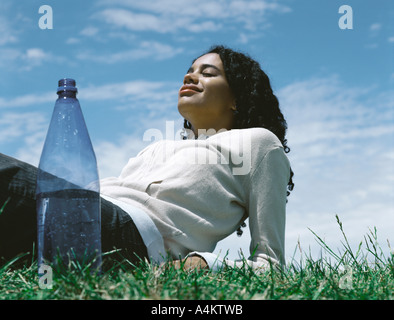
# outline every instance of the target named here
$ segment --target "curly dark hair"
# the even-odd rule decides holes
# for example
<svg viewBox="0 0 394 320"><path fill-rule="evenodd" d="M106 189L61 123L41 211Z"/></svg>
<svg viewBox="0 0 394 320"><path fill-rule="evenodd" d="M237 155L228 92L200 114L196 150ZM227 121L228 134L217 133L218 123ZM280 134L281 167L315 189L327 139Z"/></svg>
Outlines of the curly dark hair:
<svg viewBox="0 0 394 320"><path fill-rule="evenodd" d="M218 53L224 66L225 75L236 102L236 110L234 114L234 118L233 129L239 129L257 127L262 127L268 129L276 135L282 144L286 153L290 152L287 142L286 136L287 124L280 109L278 99L274 94L267 74L261 69L260 64L248 55L231 49L221 45L211 47L204 55L210 53ZM288 185L288 196L294 187L293 178L294 172L290 168L290 179ZM184 123L184 129L191 129L191 125L185 118Z"/></svg>

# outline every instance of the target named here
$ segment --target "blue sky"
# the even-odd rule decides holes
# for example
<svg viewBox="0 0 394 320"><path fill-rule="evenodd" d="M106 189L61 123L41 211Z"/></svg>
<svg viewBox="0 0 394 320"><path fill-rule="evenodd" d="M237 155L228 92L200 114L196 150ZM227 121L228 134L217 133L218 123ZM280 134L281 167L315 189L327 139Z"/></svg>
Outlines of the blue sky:
<svg viewBox="0 0 394 320"><path fill-rule="evenodd" d="M339 215L351 244L356 247L370 228L376 227L382 248L388 253L387 238L394 249L394 124L394 66L394 6L392 1L352 0L302 0L208 1L188 2L176 0L135 1L131 0L66 1L50 0L2 0L0 4L0 152L7 154L37 165L56 97L57 81L65 76L76 79L79 90L79 98L98 160L101 177L117 175L126 161L150 142L142 140L144 132L152 127L165 133L166 121L174 124L177 131L183 122L177 112L177 93L190 62L214 44L223 44L248 53L259 62L269 76L289 125L288 143L292 151L288 154L295 174L295 189L289 198L286 231L286 252L289 260L299 240L303 249L318 255L320 250L309 227L335 249L341 247L341 235L334 216ZM249 236L247 231L240 239L233 236L219 244L217 250L230 250L230 256L236 256L240 247L247 255ZM38 22L42 15L38 11L41 5L50 5L53 11L53 29L40 30ZM353 13L353 29L341 29L337 23L343 14L338 13L339 6L351 5Z"/></svg>

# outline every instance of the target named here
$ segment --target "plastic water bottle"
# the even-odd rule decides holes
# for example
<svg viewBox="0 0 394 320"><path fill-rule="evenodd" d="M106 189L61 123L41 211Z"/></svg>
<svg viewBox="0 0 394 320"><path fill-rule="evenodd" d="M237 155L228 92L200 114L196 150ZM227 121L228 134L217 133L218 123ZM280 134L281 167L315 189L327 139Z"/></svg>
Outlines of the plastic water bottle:
<svg viewBox="0 0 394 320"><path fill-rule="evenodd" d="M100 192L97 162L79 102L76 97L77 91L74 79L61 79L57 90L58 98L56 102L41 156L38 170L36 196L37 202L38 248L38 266L45 265L65 266L75 263L85 266L91 264L92 270L100 271L101 265L101 237Z"/></svg>

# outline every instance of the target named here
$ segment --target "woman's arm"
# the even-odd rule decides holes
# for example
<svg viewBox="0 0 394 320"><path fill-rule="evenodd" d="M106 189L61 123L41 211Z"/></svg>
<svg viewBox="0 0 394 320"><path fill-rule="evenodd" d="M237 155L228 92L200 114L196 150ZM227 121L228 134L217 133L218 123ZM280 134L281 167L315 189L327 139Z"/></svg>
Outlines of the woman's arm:
<svg viewBox="0 0 394 320"><path fill-rule="evenodd" d="M251 236L250 252L251 254L250 258L252 265L257 267L268 266L272 263L281 265L285 265L285 230L287 189L290 173L290 164L284 152L283 148L275 148L268 152L254 172L251 178L249 197L249 225Z"/></svg>
<svg viewBox="0 0 394 320"><path fill-rule="evenodd" d="M198 266L200 258L205 263L207 268L217 271L221 270L223 266L238 267L242 267L246 264L254 269L266 269L272 266L280 267L285 264L285 231L287 188L290 171L290 164L282 148L276 147L267 152L266 154L254 170L251 176L248 193L249 196L248 201L249 225L251 237L250 250L250 256L246 259L232 261L213 253L205 252L193 252L185 260L188 266Z"/></svg>

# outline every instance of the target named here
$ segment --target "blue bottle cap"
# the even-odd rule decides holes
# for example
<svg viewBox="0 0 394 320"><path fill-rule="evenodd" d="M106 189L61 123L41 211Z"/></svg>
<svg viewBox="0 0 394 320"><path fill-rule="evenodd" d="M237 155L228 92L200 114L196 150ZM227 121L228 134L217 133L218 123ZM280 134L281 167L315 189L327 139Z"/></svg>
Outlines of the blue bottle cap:
<svg viewBox="0 0 394 320"><path fill-rule="evenodd" d="M64 91L72 91L77 92L76 83L74 79L68 78L63 78L58 81L58 86L57 93Z"/></svg>

